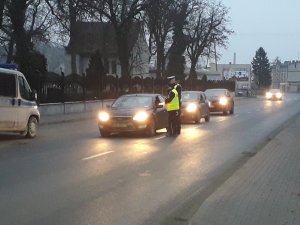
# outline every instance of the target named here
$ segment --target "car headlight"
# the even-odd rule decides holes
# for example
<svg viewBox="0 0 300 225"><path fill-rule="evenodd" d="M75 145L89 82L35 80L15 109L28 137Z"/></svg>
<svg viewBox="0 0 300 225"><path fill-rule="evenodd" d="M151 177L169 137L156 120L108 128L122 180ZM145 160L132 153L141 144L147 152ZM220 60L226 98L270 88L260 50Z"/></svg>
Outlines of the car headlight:
<svg viewBox="0 0 300 225"><path fill-rule="evenodd" d="M266 98L268 99L272 97L272 93L268 92L266 94Z"/></svg>
<svg viewBox="0 0 300 225"><path fill-rule="evenodd" d="M219 101L220 104L223 105L227 105L228 101L228 99L224 97L221 97Z"/></svg>
<svg viewBox="0 0 300 225"><path fill-rule="evenodd" d="M106 112L100 112L98 115L98 117L99 121L103 122L107 122L110 118L110 115Z"/></svg>
<svg viewBox="0 0 300 225"><path fill-rule="evenodd" d="M139 112L135 114L133 118L134 121L143 122L147 120L149 116L150 115L146 112Z"/></svg>
<svg viewBox="0 0 300 225"><path fill-rule="evenodd" d="M194 103L189 103L187 106L186 111L189 112L195 112L197 109L197 105Z"/></svg>
<svg viewBox="0 0 300 225"><path fill-rule="evenodd" d="M277 94L276 92L276 98L281 98L282 97L282 93L278 92Z"/></svg>

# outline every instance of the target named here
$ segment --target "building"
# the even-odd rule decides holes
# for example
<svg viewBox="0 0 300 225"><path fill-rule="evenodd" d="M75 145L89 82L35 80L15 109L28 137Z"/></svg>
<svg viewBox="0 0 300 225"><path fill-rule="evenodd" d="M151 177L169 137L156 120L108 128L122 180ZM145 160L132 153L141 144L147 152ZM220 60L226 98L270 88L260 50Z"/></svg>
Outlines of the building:
<svg viewBox="0 0 300 225"><path fill-rule="evenodd" d="M272 88L281 88L285 90L287 82L288 70L288 63L282 63L279 61L278 61L272 66L271 70L272 84Z"/></svg>
<svg viewBox="0 0 300 225"><path fill-rule="evenodd" d="M121 68L118 56L118 50L115 35L115 31L113 26L111 23L91 22L77 22L74 29L74 34L71 38L72 42L66 48L66 58L64 71L66 75L72 73L71 68L71 53L75 53L76 71L73 72L80 75L86 72L89 64L90 57L98 50L99 50L102 56L106 60L107 64L108 75L117 76L121 76ZM149 77L149 61L150 55L146 41L142 31L142 28L139 23L135 23L129 31L129 38L128 38L130 53L130 74L132 77L136 76Z"/></svg>
<svg viewBox="0 0 300 225"><path fill-rule="evenodd" d="M232 80L236 81L236 90L250 90L251 88L252 69L251 64L230 64L232 63L226 64L219 64L211 63L210 66L210 71L212 71L217 72L221 74L221 79L224 80Z"/></svg>
<svg viewBox="0 0 300 225"><path fill-rule="evenodd" d="M272 87L275 88L279 88L285 91L290 92L300 92L300 61L286 61L282 63L278 60L272 67L272 73L271 71L272 77Z"/></svg>

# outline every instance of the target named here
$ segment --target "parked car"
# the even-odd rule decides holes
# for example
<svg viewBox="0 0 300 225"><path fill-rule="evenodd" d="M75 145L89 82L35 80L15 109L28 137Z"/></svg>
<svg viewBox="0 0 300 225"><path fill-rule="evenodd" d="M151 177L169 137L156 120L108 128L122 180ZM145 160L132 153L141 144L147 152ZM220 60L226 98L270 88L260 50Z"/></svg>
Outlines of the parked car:
<svg viewBox="0 0 300 225"><path fill-rule="evenodd" d="M195 123L200 123L201 118L204 118L207 123L210 119L210 113L208 101L204 92L198 91L183 91L181 101L182 99L181 112L181 120L184 121L195 121Z"/></svg>
<svg viewBox="0 0 300 225"><path fill-rule="evenodd" d="M19 132L22 136L32 138L37 135L38 124L40 119L40 114L37 106L36 99L36 92L31 91L30 87L27 82L25 76L21 73L12 67L9 69L0 68L0 132ZM4 65L8 68L10 66Z"/></svg>
<svg viewBox="0 0 300 225"><path fill-rule="evenodd" d="M224 116L225 115L229 112L231 114L235 113L234 112L234 100L230 93L227 89L207 89L205 92L206 95L209 101L209 106L210 112L223 112Z"/></svg>
<svg viewBox="0 0 300 225"><path fill-rule="evenodd" d="M123 95L116 99L107 109L100 112L99 113L98 125L100 133L102 137L106 137L113 133L132 132L141 132L149 136L154 136L157 129L167 128L168 124L168 115L166 109L164 97L159 94L130 94L126 95Z"/></svg>
<svg viewBox="0 0 300 225"><path fill-rule="evenodd" d="M266 99L269 100L282 100L283 98L283 94L280 89L270 89L270 90L266 92Z"/></svg>

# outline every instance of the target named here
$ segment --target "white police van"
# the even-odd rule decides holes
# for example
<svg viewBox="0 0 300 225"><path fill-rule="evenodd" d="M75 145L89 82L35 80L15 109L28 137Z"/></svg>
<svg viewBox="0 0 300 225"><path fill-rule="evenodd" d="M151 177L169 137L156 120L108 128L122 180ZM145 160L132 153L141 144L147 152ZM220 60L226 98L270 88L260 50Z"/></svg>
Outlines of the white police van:
<svg viewBox="0 0 300 225"><path fill-rule="evenodd" d="M36 136L39 122L40 118L40 114L37 106L36 99L36 92L31 91L30 87L27 82L25 76L20 72L16 70L16 66L13 65L11 66L0 65L0 132L19 132L22 136L32 138ZM6 69L2 67L10 68L11 69Z"/></svg>

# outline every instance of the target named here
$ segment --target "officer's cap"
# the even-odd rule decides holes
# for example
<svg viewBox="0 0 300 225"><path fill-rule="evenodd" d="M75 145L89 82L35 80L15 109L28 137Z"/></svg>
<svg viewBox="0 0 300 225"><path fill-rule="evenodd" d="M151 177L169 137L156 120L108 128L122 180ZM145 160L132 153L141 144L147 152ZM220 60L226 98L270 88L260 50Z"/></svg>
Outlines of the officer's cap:
<svg viewBox="0 0 300 225"><path fill-rule="evenodd" d="M174 79L175 79L175 76L170 76L166 78L169 80Z"/></svg>

